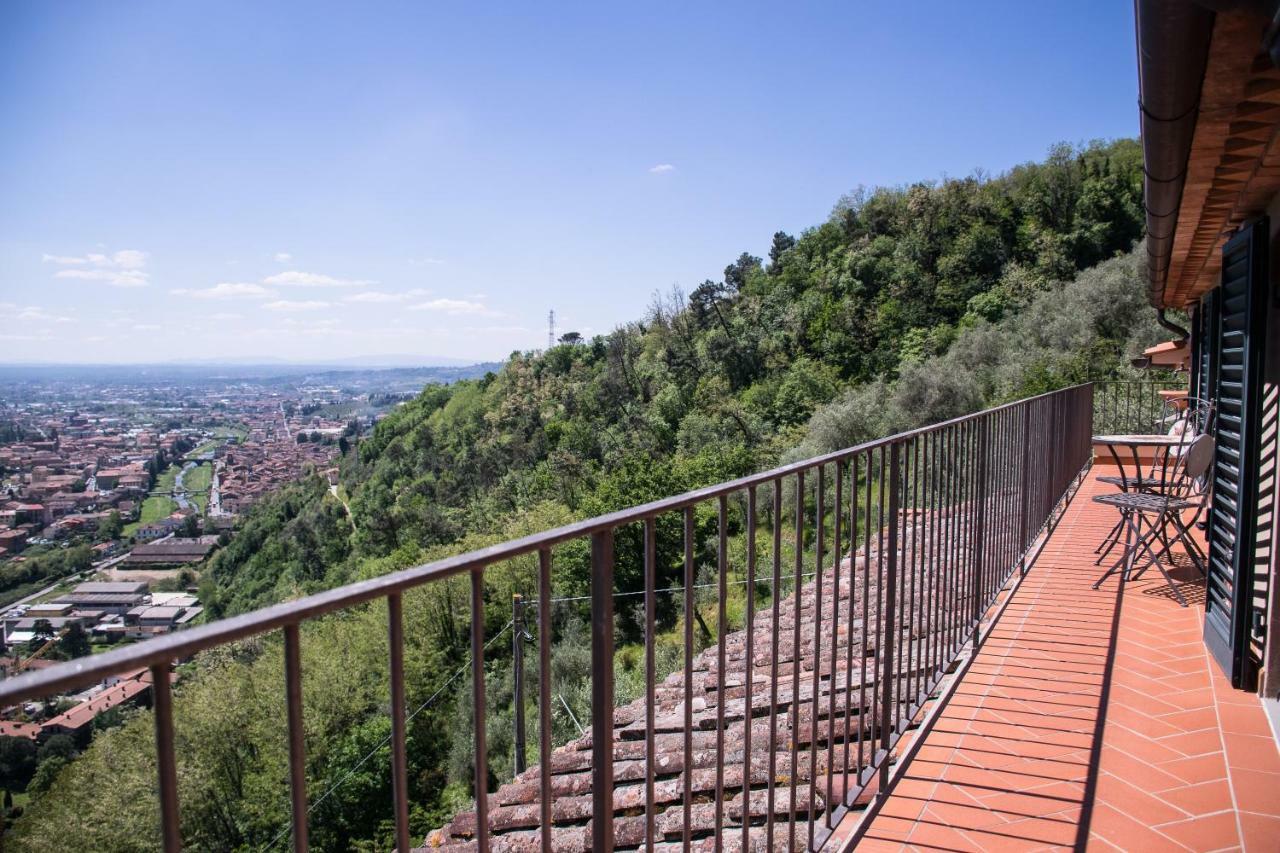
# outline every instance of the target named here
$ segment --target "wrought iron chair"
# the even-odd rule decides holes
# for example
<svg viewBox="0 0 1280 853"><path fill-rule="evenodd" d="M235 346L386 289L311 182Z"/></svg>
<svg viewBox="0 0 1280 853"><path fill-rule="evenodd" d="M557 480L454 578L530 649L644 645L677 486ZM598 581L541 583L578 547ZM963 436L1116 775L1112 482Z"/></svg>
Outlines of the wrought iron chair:
<svg viewBox="0 0 1280 853"><path fill-rule="evenodd" d="M1095 496L1093 501L1118 508L1126 529L1124 554L1092 585L1096 590L1107 577L1118 571L1125 577L1137 578L1153 565L1160 571L1179 603L1185 607L1187 603L1160 559L1168 554L1175 541L1181 541L1196 567L1204 574L1203 553L1190 535L1190 529L1206 504L1209 490L1208 472L1213 460L1214 439L1205 433L1192 437L1188 434L1186 440L1170 447L1168 462L1161 470L1161 485L1150 489ZM1136 574L1131 574L1140 554L1145 554L1148 560ZM1183 515L1189 510L1196 510L1192 522L1187 522Z"/></svg>
<svg viewBox="0 0 1280 853"><path fill-rule="evenodd" d="M1199 398L1188 396L1173 398L1165 402L1162 416L1155 423L1156 427L1167 428L1169 435L1180 435L1190 430L1192 436L1212 434L1215 410L1212 402ZM1107 475L1098 477L1098 481L1119 487L1122 492L1159 490L1164 485L1164 469L1168 466L1170 453L1178 452L1175 447L1154 454L1150 468L1144 473L1140 466L1135 476ZM1099 555L1094 564L1099 566L1120 541L1125 530L1125 521L1123 514L1094 551Z"/></svg>

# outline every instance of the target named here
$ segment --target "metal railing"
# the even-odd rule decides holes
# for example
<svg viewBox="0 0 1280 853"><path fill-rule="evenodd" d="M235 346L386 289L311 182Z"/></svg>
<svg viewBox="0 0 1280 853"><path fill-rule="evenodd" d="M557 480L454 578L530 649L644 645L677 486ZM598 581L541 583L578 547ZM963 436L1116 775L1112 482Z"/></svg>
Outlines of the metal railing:
<svg viewBox="0 0 1280 853"><path fill-rule="evenodd" d="M726 796L735 789L724 773L726 592L731 501L745 539L746 625L743 786L753 788L753 762L768 766L767 808L757 810L744 789L741 833L745 843L763 833L771 850L785 783L789 838L815 850L875 778L885 792L894 746L966 643L977 638L983 614L1019 566L1090 455L1093 386L1082 385L1033 398L322 593L0 682L0 707L95 683L106 676L147 666L152 671L163 849L181 848L170 668L173 662L239 639L281 631L284 647L293 847L307 849L307 802L299 624L367 601L386 600L388 621L391 718L392 805L397 849L409 851L402 594L411 589L467 573L470 581L475 790L488 789L485 699L484 575L486 567L525 555L538 555L538 599L551 600L553 548L589 538L591 574L591 837L594 851L612 850L614 842L614 535L619 528L638 524L642 530L645 620L655 623L657 522L671 513L683 520L684 626L683 693L683 822L677 838L692 843L693 619L696 572L695 507L714 503L719 541L714 562L719 590L716 732L715 838L723 837ZM779 668L781 594L756 614L752 591L771 574L773 591L781 593L784 553L794 550L793 664L786 675ZM645 630L645 755L655 756L655 632ZM551 768L545 759L539 767L541 848L553 847ZM645 847L655 844L655 764L645 761ZM538 608L539 672L550 673L551 607ZM491 833L488 796L477 796L474 841L488 850ZM541 758L552 754L550 714L541 713L538 736ZM551 678L538 678L539 707L551 708ZM797 775L807 756L807 804L797 800ZM767 743L753 742L752 721L768 717ZM816 619L811 633L798 616L809 601ZM767 668L754 660L761 641L771 646ZM819 751L824 750L825 790L819 805ZM778 773L781 750L790 760L785 776ZM758 674L769 680L757 696L754 681ZM803 584L807 562L815 580Z"/></svg>
<svg viewBox="0 0 1280 853"><path fill-rule="evenodd" d="M1186 380L1173 379L1161 380L1138 380L1109 380L1094 383L1094 416L1095 432L1102 434L1142 434L1166 431L1169 425L1165 420L1170 411L1160 391L1186 390Z"/></svg>

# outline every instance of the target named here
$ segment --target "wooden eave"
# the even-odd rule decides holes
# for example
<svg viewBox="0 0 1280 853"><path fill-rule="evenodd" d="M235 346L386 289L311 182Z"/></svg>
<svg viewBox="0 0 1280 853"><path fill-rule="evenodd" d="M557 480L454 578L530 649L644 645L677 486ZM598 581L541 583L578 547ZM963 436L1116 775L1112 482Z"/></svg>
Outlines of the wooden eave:
<svg viewBox="0 0 1280 853"><path fill-rule="evenodd" d="M1222 245L1239 226L1261 214L1280 189L1280 71L1261 48L1262 31L1257 17L1248 14L1219 12L1216 17L1175 234L1169 272L1160 300L1165 308L1185 308L1218 284Z"/></svg>

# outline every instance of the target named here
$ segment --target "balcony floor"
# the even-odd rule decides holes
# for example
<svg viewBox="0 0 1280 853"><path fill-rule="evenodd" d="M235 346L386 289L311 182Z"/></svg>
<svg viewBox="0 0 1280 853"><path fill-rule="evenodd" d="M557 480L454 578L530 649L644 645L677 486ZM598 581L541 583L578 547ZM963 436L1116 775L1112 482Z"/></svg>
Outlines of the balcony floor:
<svg viewBox="0 0 1280 853"><path fill-rule="evenodd" d="M1086 847L1096 850L1280 850L1280 754L1258 697L1232 689L1201 641L1204 593L1198 572L1187 562L1172 573L1192 605L1180 608L1155 569L1121 587L1114 576L1097 591L1089 588L1100 573L1091 551L1116 519L1114 509L1094 503L1090 496L1112 489L1089 476L1034 565L866 835L858 849L1033 850Z"/></svg>

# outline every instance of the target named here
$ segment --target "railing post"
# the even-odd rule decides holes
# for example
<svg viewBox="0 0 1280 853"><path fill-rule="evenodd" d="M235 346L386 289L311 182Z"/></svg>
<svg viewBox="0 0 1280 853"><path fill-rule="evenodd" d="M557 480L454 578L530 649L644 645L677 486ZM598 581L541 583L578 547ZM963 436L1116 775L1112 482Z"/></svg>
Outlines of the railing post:
<svg viewBox="0 0 1280 853"><path fill-rule="evenodd" d="M982 587L985 564L985 544L987 529L986 520L988 496L988 420L986 416L981 416L978 422L976 455L976 517L970 534L975 542L975 552L974 556L972 617L974 626L973 643L975 651L981 645L981 618L983 611Z"/></svg>
<svg viewBox="0 0 1280 853"><path fill-rule="evenodd" d="M514 772L517 776L525 771L527 764L525 718L523 645L525 640L524 621L524 612L525 602L520 594L516 592L513 596L513 611L512 622L514 732Z"/></svg>
<svg viewBox="0 0 1280 853"><path fill-rule="evenodd" d="M894 650L894 638L896 634L896 607L898 559L898 534L900 498L900 444L895 441L890 444L890 456L888 526L888 561L885 585L883 632L880 638L884 666L881 672L881 740L883 753L877 797L882 800L888 796L890 762L889 757L893 742L893 730L895 726Z"/></svg>
<svg viewBox="0 0 1280 853"><path fill-rule="evenodd" d="M407 764L404 673L403 662L403 648L404 638L401 594L393 593L387 596L388 611L390 663L389 670L391 701L391 752L393 808L395 824L396 849L402 853L407 853L411 849L408 822ZM483 707L478 707L477 718L483 716ZM481 790L477 792L477 800L486 794Z"/></svg>
<svg viewBox="0 0 1280 853"><path fill-rule="evenodd" d="M539 550L539 602L538 606L539 676L539 708L540 814L542 853L552 853L552 788L550 768L550 758L552 738L551 725L551 635L552 631L551 608L551 568L552 556L550 550L544 547Z"/></svg>
<svg viewBox="0 0 1280 853"><path fill-rule="evenodd" d="M592 820L592 853L611 853L614 844L613 821L613 734L614 690L613 667L614 648L613 633L613 595L614 554L613 531L606 530L592 534L591 545L592 575L591 579L592 705L592 737L593 759L592 784L593 815Z"/></svg>
<svg viewBox="0 0 1280 853"><path fill-rule="evenodd" d="M1025 575L1028 567L1027 554L1030 549L1029 534L1030 490L1031 432L1031 405L1024 403L1023 430L1023 451L1021 484L1020 531L1019 546L1021 555L1020 562L1020 573Z"/></svg>
<svg viewBox="0 0 1280 853"><path fill-rule="evenodd" d="M169 662L151 666L154 722L161 812L162 846L165 853L175 853L182 848L177 785L176 756L173 740L172 700Z"/></svg>
<svg viewBox="0 0 1280 853"><path fill-rule="evenodd" d="M483 567L470 570L471 602L472 699L474 723L474 782L476 806L476 842L478 850L487 850L489 845L487 736L485 723L486 707L486 695L484 675L484 590ZM399 595L389 597L396 599L397 621L399 621Z"/></svg>
<svg viewBox="0 0 1280 853"><path fill-rule="evenodd" d="M297 623L286 625L284 629L285 649L286 697L289 743L291 810L291 822L294 853L302 853L308 849L308 810L305 786L305 746L303 724L303 703L301 673L300 631Z"/></svg>

